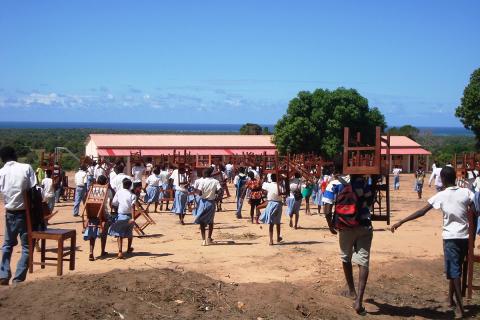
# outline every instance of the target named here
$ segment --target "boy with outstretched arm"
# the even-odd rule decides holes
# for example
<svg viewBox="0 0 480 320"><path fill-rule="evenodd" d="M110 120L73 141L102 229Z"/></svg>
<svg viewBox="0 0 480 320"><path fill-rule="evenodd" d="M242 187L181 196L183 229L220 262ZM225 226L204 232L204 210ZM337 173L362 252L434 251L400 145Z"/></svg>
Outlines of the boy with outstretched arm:
<svg viewBox="0 0 480 320"><path fill-rule="evenodd" d="M436 194L428 200L428 204L423 208L419 210L398 222L391 227L391 231L393 232L406 222L422 217L433 208L436 209L441 209L443 216L443 231L442 233L446 276L449 281L449 301L451 306L455 308L456 318L462 318L464 313L461 288L462 265L466 256L468 248L468 218L467 213L474 199L474 194L469 189L456 186L456 174L453 168L446 166L440 171L440 178L445 189Z"/></svg>

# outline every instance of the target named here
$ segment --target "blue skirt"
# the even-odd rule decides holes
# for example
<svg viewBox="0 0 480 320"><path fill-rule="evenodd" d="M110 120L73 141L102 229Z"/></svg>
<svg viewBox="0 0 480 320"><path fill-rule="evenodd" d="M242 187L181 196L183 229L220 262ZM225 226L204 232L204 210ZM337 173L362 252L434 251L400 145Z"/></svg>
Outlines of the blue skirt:
<svg viewBox="0 0 480 320"><path fill-rule="evenodd" d="M196 211L196 214L194 222L197 224L210 224L214 223L215 211L215 202L216 201L212 200L201 199L199 203L199 205Z"/></svg>
<svg viewBox="0 0 480 320"><path fill-rule="evenodd" d="M267 207L266 208L263 212L259 218L260 221L265 224L280 224L281 222L282 208L282 204L281 202L273 201L268 201Z"/></svg>
<svg viewBox="0 0 480 320"><path fill-rule="evenodd" d="M105 214L105 218L106 220L104 224L103 234L101 230L100 226L99 228L100 222L98 219L91 219L88 221L88 225L84 232L83 236L84 240L96 239L98 237L107 236L109 228L112 224L112 216L109 214Z"/></svg>
<svg viewBox="0 0 480 320"><path fill-rule="evenodd" d="M286 199L287 207L286 214L290 217L292 217L293 214L297 214L300 212L301 202L303 201L299 200L295 200L295 198L293 197L289 197Z"/></svg>
<svg viewBox="0 0 480 320"><path fill-rule="evenodd" d="M159 196L159 187L157 186L148 186L146 189L146 193L144 199L145 202L147 203L151 203L158 202Z"/></svg>
<svg viewBox="0 0 480 320"><path fill-rule="evenodd" d="M129 214L121 214L119 213L112 224L109 229L109 234L110 236L126 238L132 237L133 235L132 230L133 232L133 227L134 225L129 223L130 218L131 220L131 215Z"/></svg>
<svg viewBox="0 0 480 320"><path fill-rule="evenodd" d="M195 196L194 194L195 207L192 211L192 216L196 217L195 216L197 215L197 211L199 207L201 198L202 197L196 194Z"/></svg>
<svg viewBox="0 0 480 320"><path fill-rule="evenodd" d="M171 212L178 215L183 214L185 214L186 205L187 201L187 194L186 192L178 191L179 190L175 191L175 197L173 206Z"/></svg>

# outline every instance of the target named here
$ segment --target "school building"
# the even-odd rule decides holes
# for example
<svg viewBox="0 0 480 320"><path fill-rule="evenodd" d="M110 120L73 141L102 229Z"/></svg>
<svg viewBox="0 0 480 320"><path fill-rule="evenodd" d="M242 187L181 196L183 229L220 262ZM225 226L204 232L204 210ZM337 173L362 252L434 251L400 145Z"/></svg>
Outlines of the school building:
<svg viewBox="0 0 480 320"><path fill-rule="evenodd" d="M415 172L421 165L426 171L430 170L430 158L431 152L423 149L421 145L406 136L390 136L390 173L395 165L397 165L401 167L404 173L408 173ZM384 160L386 157L386 150L382 148L382 156Z"/></svg>
<svg viewBox="0 0 480 320"><path fill-rule="evenodd" d="M152 158L153 162L159 162L160 157L166 155L172 155L174 151L183 154L184 150L192 156L211 156L213 162L221 161L226 162L229 156L248 153L274 155L276 151L275 145L271 142L272 136L268 135L195 135L147 134L90 134L87 141L85 155L97 158L116 158L123 157L130 168L130 154L140 151L143 157ZM420 165L429 170L429 160L430 152L422 148L419 144L405 136L390 136L390 166L398 165L406 172L414 172ZM382 149L384 160L387 153Z"/></svg>

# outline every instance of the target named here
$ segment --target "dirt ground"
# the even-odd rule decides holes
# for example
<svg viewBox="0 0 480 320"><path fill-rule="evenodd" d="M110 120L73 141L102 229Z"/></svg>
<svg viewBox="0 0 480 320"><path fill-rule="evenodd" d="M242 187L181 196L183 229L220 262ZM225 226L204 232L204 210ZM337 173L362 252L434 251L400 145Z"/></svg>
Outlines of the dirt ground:
<svg viewBox="0 0 480 320"><path fill-rule="evenodd" d="M176 216L166 212L151 214L156 223L146 229L147 236L134 238L135 252L122 261L115 258L116 242L110 237L106 248L111 254L105 258L99 258L99 241L96 250L97 259L93 262L88 261L88 243L82 240L80 219L72 217L72 202L62 203L57 206L59 212L51 221L50 228L75 228L78 234L75 272L65 268L63 277L57 277L55 267L35 268L34 274L28 274L27 281L15 287L0 287L0 319L192 319L196 318L235 319L350 319L356 316L351 307L352 301L340 296L344 282L338 251L337 237L329 233L323 215L306 215L302 209L298 231L289 228L286 216L282 217L283 244L268 246L268 229L264 226L251 224L248 219L237 220L234 213L235 203L231 197L224 205L224 211L217 213L213 246L202 247L198 226L191 224L192 218L187 214L185 226L180 225ZM370 274L366 295L367 318L386 319L394 317L428 319L450 319L454 314L446 305L447 283L443 274L443 259L441 235L441 212L433 211L424 218L405 225L394 234L386 230L386 222L375 222ZM392 213L394 222L423 206L426 200L418 200L413 190L413 175L401 175L401 190L392 192ZM476 306L480 301L477 297L467 303L467 315L474 318L480 316L480 308ZM433 194L435 189L425 187L425 199ZM18 246L14 252L13 269L20 253ZM3 238L4 219L0 223L0 231ZM247 216L248 204L245 203L243 215Z"/></svg>

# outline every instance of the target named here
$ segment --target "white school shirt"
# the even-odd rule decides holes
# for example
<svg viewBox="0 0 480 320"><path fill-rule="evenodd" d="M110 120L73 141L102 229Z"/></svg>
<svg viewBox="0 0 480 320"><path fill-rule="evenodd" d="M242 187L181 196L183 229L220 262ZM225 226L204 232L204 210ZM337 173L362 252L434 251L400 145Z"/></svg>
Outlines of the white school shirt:
<svg viewBox="0 0 480 320"><path fill-rule="evenodd" d="M226 164L225 167L227 171L233 171L233 164Z"/></svg>
<svg viewBox="0 0 480 320"><path fill-rule="evenodd" d="M270 201L276 201L281 202L282 200L281 196L279 196L278 192L277 183L275 182L264 182L262 185L262 189L267 191L267 200Z"/></svg>
<svg viewBox="0 0 480 320"><path fill-rule="evenodd" d="M53 180L50 178L44 178L41 183L41 184L43 187L42 193L43 199L51 198L55 196L54 195Z"/></svg>
<svg viewBox="0 0 480 320"><path fill-rule="evenodd" d="M179 177L178 169L176 169L172 172L171 177L173 180L173 185L175 186L175 190L177 190L183 192L187 192L187 190L184 186L180 186L179 183ZM185 175L184 173L183 175Z"/></svg>
<svg viewBox="0 0 480 320"><path fill-rule="evenodd" d="M160 176L153 174L152 174L147 178L146 183L149 185L147 186L158 187L160 185L161 181L161 180Z"/></svg>
<svg viewBox="0 0 480 320"><path fill-rule="evenodd" d="M162 170L159 175L161 180L162 185L167 184L169 179L170 174L166 170Z"/></svg>
<svg viewBox="0 0 480 320"><path fill-rule="evenodd" d="M90 176L94 176L95 168L93 165L91 167L90 165L87 169L87 175Z"/></svg>
<svg viewBox="0 0 480 320"><path fill-rule="evenodd" d="M75 174L75 178L74 178L76 186L79 187L84 187L86 182L87 173L85 171L81 170L80 170Z"/></svg>
<svg viewBox="0 0 480 320"><path fill-rule="evenodd" d="M118 173L120 174L117 174L113 181L113 184L111 181L111 186L114 191L117 192L122 189L123 189L123 180L126 178L132 180L131 177L123 173Z"/></svg>
<svg viewBox="0 0 480 320"><path fill-rule="evenodd" d="M99 176L103 175L105 176L106 174L105 169L103 167L99 166L95 169L94 174L94 179L97 180Z"/></svg>
<svg viewBox="0 0 480 320"><path fill-rule="evenodd" d="M300 179L296 178L293 178L290 182L290 186L289 184L290 190L290 197L294 197L294 192L301 189L301 183Z"/></svg>
<svg viewBox="0 0 480 320"><path fill-rule="evenodd" d="M394 168L393 171L392 170L394 176L399 176L402 171L402 169L400 168Z"/></svg>
<svg viewBox="0 0 480 320"><path fill-rule="evenodd" d="M480 176L477 176L477 177L474 181L472 185L474 188L475 192L480 192Z"/></svg>
<svg viewBox="0 0 480 320"><path fill-rule="evenodd" d="M215 179L210 177L206 177L208 178L203 178L203 180L201 183L200 189L202 192L202 196L201 194L202 199L211 200L215 200L217 191L221 189L221 186L218 180Z"/></svg>
<svg viewBox="0 0 480 320"><path fill-rule="evenodd" d="M112 205L118 206L118 213L121 214L132 214L132 209L136 201L136 196L130 192L131 191L124 189L122 189L117 192L116 193L112 201Z"/></svg>
<svg viewBox="0 0 480 320"><path fill-rule="evenodd" d="M135 183L142 182L142 177L145 170L145 167L143 166L134 166L132 169L133 182Z"/></svg>
<svg viewBox="0 0 480 320"><path fill-rule="evenodd" d="M456 186L449 187L431 197L428 201L434 209L441 209L443 216L443 230L442 235L443 239L468 239L468 220L467 213L469 205L473 202L474 197L474 193L466 188L460 188Z"/></svg>
<svg viewBox="0 0 480 320"><path fill-rule="evenodd" d="M15 210L21 210L25 209L24 202L24 196L23 192L31 188L37 184L35 173L30 165L16 162L17 161L8 161L0 170L0 192L3 196L5 207L5 209L14 211Z"/></svg>
<svg viewBox="0 0 480 320"><path fill-rule="evenodd" d="M116 172L112 170L109 175L109 176L110 185L112 185L112 183L117 175L117 173Z"/></svg>
<svg viewBox="0 0 480 320"><path fill-rule="evenodd" d="M205 178L201 177L199 178L194 181L193 188L199 190L201 190L202 182L203 184L204 179Z"/></svg>

